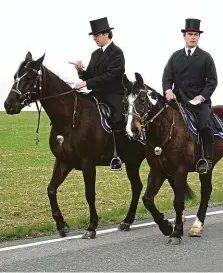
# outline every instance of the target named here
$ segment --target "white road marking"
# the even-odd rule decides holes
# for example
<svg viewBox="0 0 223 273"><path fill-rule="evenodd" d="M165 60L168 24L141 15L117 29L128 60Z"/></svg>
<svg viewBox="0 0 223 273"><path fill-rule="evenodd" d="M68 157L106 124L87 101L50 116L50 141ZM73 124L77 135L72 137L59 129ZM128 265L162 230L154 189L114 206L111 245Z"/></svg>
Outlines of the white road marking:
<svg viewBox="0 0 223 273"><path fill-rule="evenodd" d="M42 241L31 243L19 245L12 246L8 247L0 248L0 252L2 252L12 250L26 248L41 245L59 242L62 241L77 239L79 239L81 238L83 234L81 235L69 236L67 237L54 239ZM146 223L131 225L131 229L132 229L140 227L144 227L156 225L156 223L154 222L150 222ZM119 230L117 229L119 228L111 228L109 229L101 230L97 231L97 235L102 234L111 233ZM215 211L206 213L206 216L216 215L221 214L223 214L223 210L217 210L219 211ZM196 218L196 215L189 215L184 217L188 218L186 219ZM172 222L176 219L172 218L167 220Z"/></svg>

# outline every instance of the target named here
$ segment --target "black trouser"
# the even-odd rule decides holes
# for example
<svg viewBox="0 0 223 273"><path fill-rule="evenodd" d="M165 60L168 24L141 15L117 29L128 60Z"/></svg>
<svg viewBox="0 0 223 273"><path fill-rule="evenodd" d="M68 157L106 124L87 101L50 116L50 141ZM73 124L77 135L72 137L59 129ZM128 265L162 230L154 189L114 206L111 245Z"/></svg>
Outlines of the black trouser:
<svg viewBox="0 0 223 273"><path fill-rule="evenodd" d="M195 113L197 120L197 124L198 130L202 139L204 143L209 144L214 142L214 139L213 130L211 126L211 117L212 111L211 113L211 108L208 104L204 103L201 104L196 106L194 106L190 107L193 112Z"/></svg>
<svg viewBox="0 0 223 273"><path fill-rule="evenodd" d="M212 111L211 113L211 108L208 104L202 103L202 104L195 106L189 106L189 109L194 113L195 113L197 120L197 128L203 141L204 153L205 158L212 158L213 156L213 149L214 137L213 130L211 126L211 117Z"/></svg>

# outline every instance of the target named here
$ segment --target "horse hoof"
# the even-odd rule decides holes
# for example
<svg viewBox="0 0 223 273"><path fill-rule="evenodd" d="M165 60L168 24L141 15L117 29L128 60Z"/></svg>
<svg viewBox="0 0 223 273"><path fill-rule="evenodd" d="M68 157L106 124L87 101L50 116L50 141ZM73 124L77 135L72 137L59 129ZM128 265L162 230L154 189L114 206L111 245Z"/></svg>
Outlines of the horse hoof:
<svg viewBox="0 0 223 273"><path fill-rule="evenodd" d="M59 231L60 236L62 237L66 237L67 235L70 231L69 227L65 222L63 229L62 227Z"/></svg>
<svg viewBox="0 0 223 273"><path fill-rule="evenodd" d="M96 236L96 231L86 231L84 235L83 234L82 239L94 239Z"/></svg>
<svg viewBox="0 0 223 273"><path fill-rule="evenodd" d="M167 245L180 245L181 244L181 240L183 239L175 237L170 237L167 243Z"/></svg>
<svg viewBox="0 0 223 273"><path fill-rule="evenodd" d="M197 226L192 226L188 233L188 236L191 237L201 237L202 235L203 229L202 225L201 227Z"/></svg>
<svg viewBox="0 0 223 273"><path fill-rule="evenodd" d="M129 231L130 229L130 224L129 224L125 222L121 222L118 228L119 231Z"/></svg>
<svg viewBox="0 0 223 273"><path fill-rule="evenodd" d="M164 220L159 224L159 228L163 234L163 235L168 236L172 234L173 232L173 227L172 222L171 224L168 220Z"/></svg>

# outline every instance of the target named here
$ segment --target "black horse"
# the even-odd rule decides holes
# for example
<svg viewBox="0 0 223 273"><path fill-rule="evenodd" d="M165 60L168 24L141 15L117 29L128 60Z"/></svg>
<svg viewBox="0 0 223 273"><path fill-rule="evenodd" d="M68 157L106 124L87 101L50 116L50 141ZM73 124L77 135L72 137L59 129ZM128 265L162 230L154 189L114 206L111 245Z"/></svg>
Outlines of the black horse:
<svg viewBox="0 0 223 273"><path fill-rule="evenodd" d="M65 236L69 232L69 228L64 219L58 205L57 198L57 189L62 183L72 169L80 170L82 171L85 184L85 195L89 206L90 214L89 224L83 238L94 238L96 235L96 229L98 225L98 217L95 205L95 196L96 166L109 166L113 153L114 146L112 134L102 127L101 118L96 102L91 96L78 93L62 80L43 65L44 55L34 62L29 51L24 59L14 77L15 81L5 102L5 109L8 114L19 114L23 107L33 102L40 101L48 116L52 125L49 142L51 150L55 157L55 163L52 177L47 189L53 217L56 223L57 228L61 236ZM142 184L139 174L139 169L142 162L145 158L145 146L139 142L128 138L124 132L118 135L116 141L119 154L126 167L126 172L131 184L132 197L129 209L126 217L119 225L119 230L129 230L130 226L134 220L139 199L142 188ZM186 197L190 195L190 190L188 187ZM169 179L170 185L173 186L172 179Z"/></svg>
<svg viewBox="0 0 223 273"><path fill-rule="evenodd" d="M145 206L150 212L163 233L170 236L168 244L179 244L183 235L183 228L182 215L184 208L184 194L188 173L196 171L196 156L199 152L200 147L197 143L197 135L192 133L186 123L193 120L188 116L185 108L177 102L170 104L167 103L165 98L159 93L145 84L143 78L139 73L135 73L136 81L132 83L125 78L125 84L129 91L129 107L127 131L130 136L136 139L144 129L146 136L146 157L151 170L146 191L143 197L143 201ZM170 223L163 219L163 215L158 211L155 205L154 200L164 181L169 176L173 177L174 189L174 206L176 214L176 221L173 233L169 227ZM207 209L212 190L212 170L204 174L200 174L199 177L201 184L201 198L196 220L189 232L188 236L201 236L205 219ZM215 146L214 165L223 157L223 131L221 135L215 137ZM212 107L213 112L218 114L217 120L222 124L223 116L223 106ZM220 134L216 130L216 135ZM163 170L161 173L160 168Z"/></svg>

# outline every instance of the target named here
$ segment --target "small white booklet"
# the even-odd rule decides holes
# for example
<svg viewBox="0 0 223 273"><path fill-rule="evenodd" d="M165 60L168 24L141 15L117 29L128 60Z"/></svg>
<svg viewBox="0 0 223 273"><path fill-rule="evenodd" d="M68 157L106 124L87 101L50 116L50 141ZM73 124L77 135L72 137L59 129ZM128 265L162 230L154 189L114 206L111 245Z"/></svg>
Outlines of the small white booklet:
<svg viewBox="0 0 223 273"><path fill-rule="evenodd" d="M200 104L200 100L196 99L192 99L194 100L190 100L189 103L193 104L191 105L196 105Z"/></svg>

